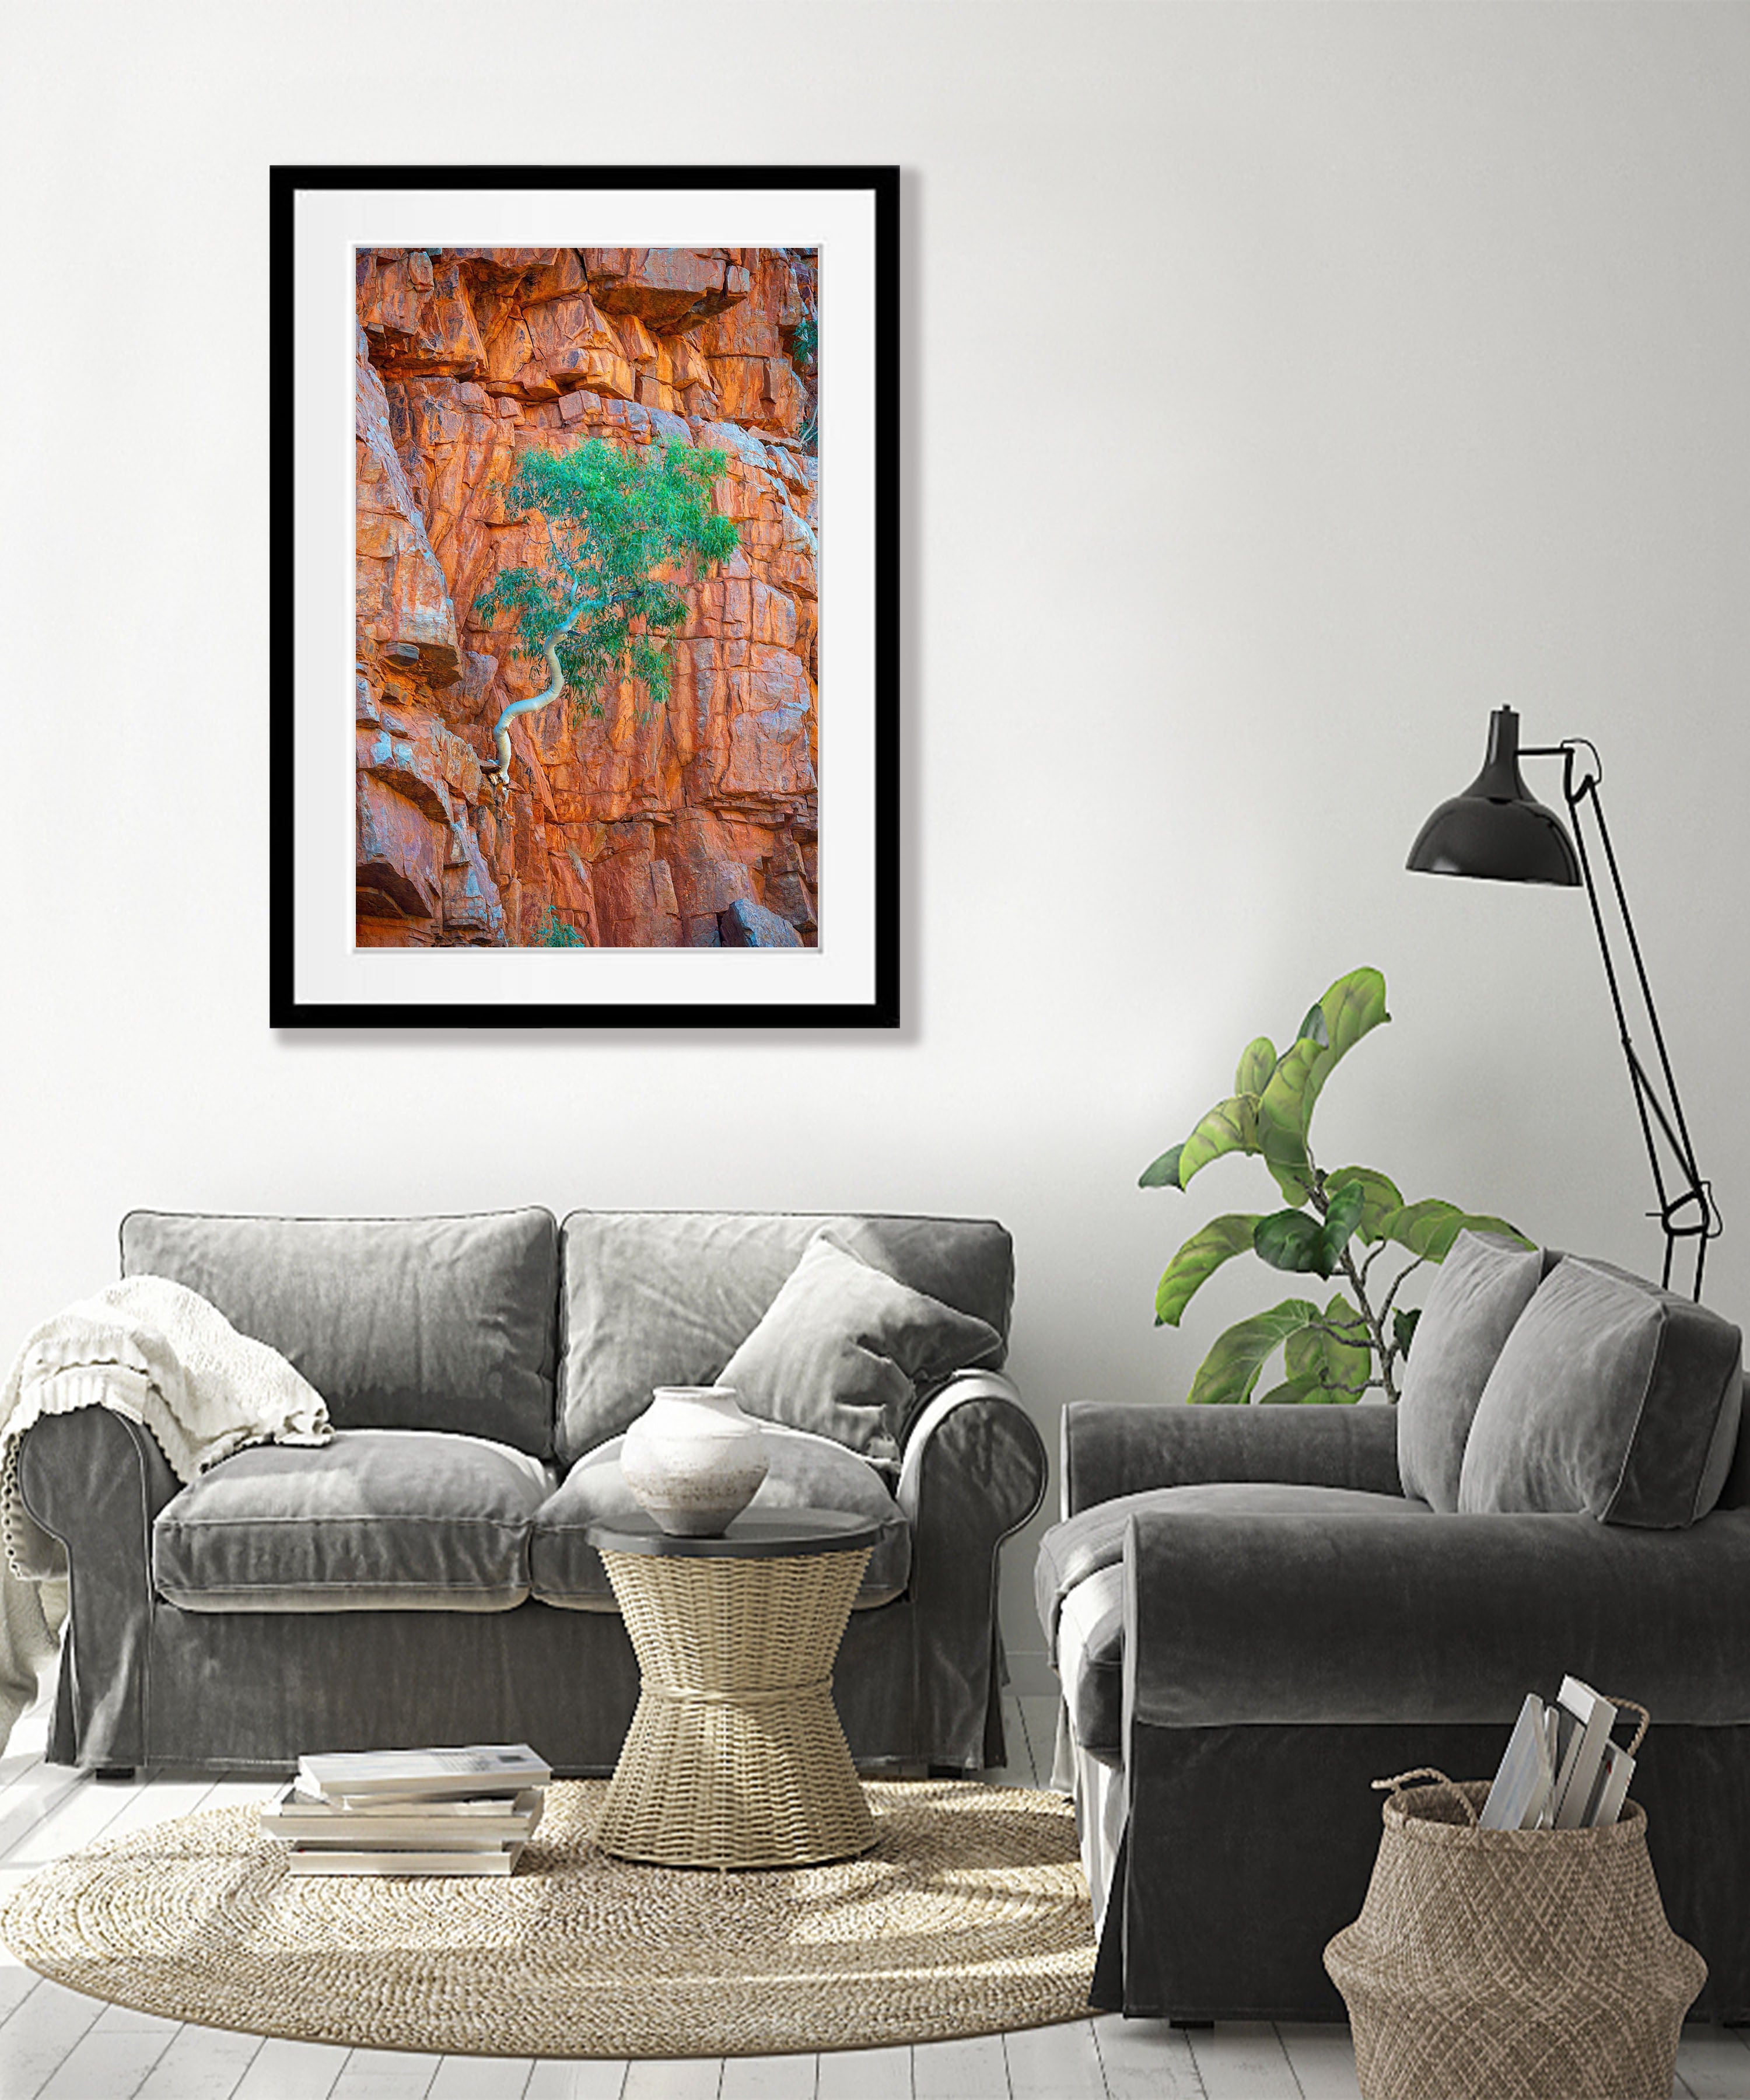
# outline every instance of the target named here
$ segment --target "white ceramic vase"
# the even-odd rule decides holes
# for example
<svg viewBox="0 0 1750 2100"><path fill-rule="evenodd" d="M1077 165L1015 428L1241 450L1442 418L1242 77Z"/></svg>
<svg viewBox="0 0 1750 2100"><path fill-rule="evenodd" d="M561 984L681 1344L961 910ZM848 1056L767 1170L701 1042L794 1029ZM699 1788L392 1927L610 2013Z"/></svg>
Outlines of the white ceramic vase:
<svg viewBox="0 0 1750 2100"><path fill-rule="evenodd" d="M757 1422L742 1411L733 1388L656 1388L650 1406L632 1423L624 1437L619 1462L633 1496L668 1533L692 1537L718 1537L752 1500L766 1475L769 1462L765 1441Z"/></svg>

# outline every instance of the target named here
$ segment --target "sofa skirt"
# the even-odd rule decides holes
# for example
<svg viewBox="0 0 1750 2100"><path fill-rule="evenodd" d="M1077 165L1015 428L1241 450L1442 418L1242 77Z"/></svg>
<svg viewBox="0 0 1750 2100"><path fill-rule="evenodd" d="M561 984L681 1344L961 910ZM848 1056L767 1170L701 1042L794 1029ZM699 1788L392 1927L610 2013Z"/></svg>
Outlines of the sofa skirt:
<svg viewBox="0 0 1750 2100"><path fill-rule="evenodd" d="M306 1751L526 1740L564 1776L611 1773L637 1699L638 1667L618 1613L561 1610L535 1601L495 1613L404 1611L287 1613L191 1613L158 1601L151 1612L146 1668L123 1673L82 1671L75 1641L64 1653L50 1758L65 1762L287 1770ZM853 1758L860 1764L942 1760L916 1713L914 1608L909 1597L853 1614L839 1652L833 1694ZM981 1761L983 1714L978 1736L960 1762Z"/></svg>
<svg viewBox="0 0 1750 2100"><path fill-rule="evenodd" d="M1179 2021L1342 2021L1347 2009L1321 1965L1324 1945L1360 1913L1378 1849L1382 1811L1371 1780L1426 1764L1465 1779L1492 1775L1511 1727L1503 1724L1254 1726L1177 1729L1132 1724L1125 1777L1130 1808L1107 1904L1092 2001L1099 2009ZM1750 1859L1750 1727L1655 1726L1644 1745L1631 1791L1646 1812L1649 1851L1672 1929L1702 1952L1710 1973L1691 2016L1750 2023L1750 1906L1744 1863Z"/></svg>

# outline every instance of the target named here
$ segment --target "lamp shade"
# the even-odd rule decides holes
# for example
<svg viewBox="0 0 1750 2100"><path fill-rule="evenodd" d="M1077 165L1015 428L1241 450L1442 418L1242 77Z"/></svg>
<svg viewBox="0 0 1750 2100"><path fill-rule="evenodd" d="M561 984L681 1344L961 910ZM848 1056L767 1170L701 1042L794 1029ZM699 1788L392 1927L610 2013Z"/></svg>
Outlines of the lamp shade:
<svg viewBox="0 0 1750 2100"><path fill-rule="evenodd" d="M1410 870L1492 880L1578 886L1582 880L1576 849L1558 816L1530 795L1519 765L1519 717L1510 708L1492 712L1484 768L1462 793L1442 803L1422 827L1406 862Z"/></svg>

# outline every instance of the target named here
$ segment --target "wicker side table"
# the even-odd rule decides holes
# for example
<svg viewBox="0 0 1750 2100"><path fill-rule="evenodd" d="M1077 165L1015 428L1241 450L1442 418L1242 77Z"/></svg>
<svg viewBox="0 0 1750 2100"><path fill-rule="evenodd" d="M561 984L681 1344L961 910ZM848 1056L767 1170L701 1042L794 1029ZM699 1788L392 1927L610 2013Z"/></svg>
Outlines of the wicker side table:
<svg viewBox="0 0 1750 2100"><path fill-rule="evenodd" d="M613 1855L669 1866L784 1868L847 1857L869 1849L875 1833L831 1696L831 1666L878 1529L861 1519L836 1512L802 1511L738 1516L720 1538L673 1538L646 1518L597 1521L586 1534L602 1555L641 1670L640 1698L608 1792L595 1842Z"/></svg>

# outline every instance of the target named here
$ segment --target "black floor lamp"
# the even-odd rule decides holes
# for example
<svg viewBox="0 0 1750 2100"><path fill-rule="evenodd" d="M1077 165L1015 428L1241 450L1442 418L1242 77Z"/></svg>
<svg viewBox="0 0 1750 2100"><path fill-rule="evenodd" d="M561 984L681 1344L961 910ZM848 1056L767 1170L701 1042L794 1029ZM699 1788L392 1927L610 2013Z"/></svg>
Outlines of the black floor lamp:
<svg viewBox="0 0 1750 2100"><path fill-rule="evenodd" d="M1463 793L1441 804L1422 827L1407 860L1410 870L1463 876L1585 887L1651 1168L1665 1245L1662 1282L1668 1289L1677 1242L1682 1238L1695 1241L1693 1295L1699 1300L1706 1246L1721 1228L1710 1185L1699 1174L1598 792L1602 770L1595 747L1582 738L1520 751L1518 715L1510 708L1492 712L1484 769ZM1663 1090L1646 1069L1632 1041L1620 982L1580 819L1583 805L1589 810L1604 858L1656 1053ZM1520 757L1563 758L1564 796L1573 826L1572 839L1557 814L1531 796L1519 768Z"/></svg>

